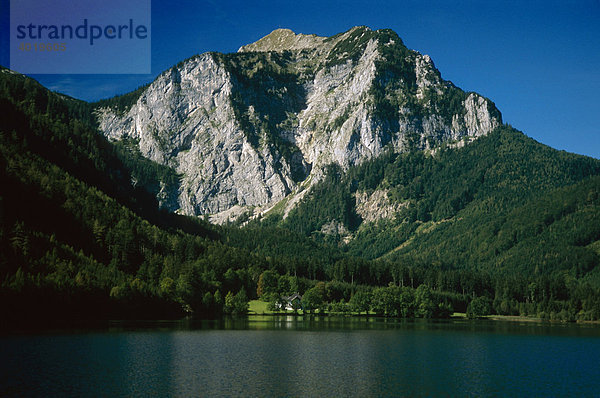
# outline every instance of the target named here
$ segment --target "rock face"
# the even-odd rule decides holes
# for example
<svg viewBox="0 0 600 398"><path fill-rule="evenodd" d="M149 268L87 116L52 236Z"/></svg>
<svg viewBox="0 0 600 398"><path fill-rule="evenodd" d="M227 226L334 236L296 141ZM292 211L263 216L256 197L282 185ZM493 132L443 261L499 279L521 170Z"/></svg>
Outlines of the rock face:
<svg viewBox="0 0 600 398"><path fill-rule="evenodd" d="M356 212L364 222L375 222L382 219L393 219L402 208L408 207L409 203L394 203L388 199L388 191L384 190L376 190L369 195L367 192L358 191L355 196L356 202Z"/></svg>
<svg viewBox="0 0 600 398"><path fill-rule="evenodd" d="M177 194L179 212L190 215L223 213L235 206L262 211L287 197L289 203L322 176L324 166L335 162L345 169L382 153L387 146L397 151L434 148L442 143L485 135L501 124L501 116L493 103L477 94L464 92L442 78L429 56L407 49L397 35L389 30L372 31L362 26L329 38L297 34L282 28L232 54L207 53L191 58L164 72L142 92L135 102L124 111L108 108L96 109L101 131L112 140L130 139L137 143L142 155L174 169L183 176Z"/></svg>

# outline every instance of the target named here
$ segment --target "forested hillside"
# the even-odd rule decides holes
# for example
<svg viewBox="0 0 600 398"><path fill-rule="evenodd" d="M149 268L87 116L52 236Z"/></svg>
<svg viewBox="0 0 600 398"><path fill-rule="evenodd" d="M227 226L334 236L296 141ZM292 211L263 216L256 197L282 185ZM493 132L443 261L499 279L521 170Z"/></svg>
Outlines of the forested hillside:
<svg viewBox="0 0 600 398"><path fill-rule="evenodd" d="M342 245L349 254L369 259L409 256L413 259L452 267L489 270L505 269L527 273L536 269L525 262L545 241L559 249L566 245L583 247L600 239L600 229L595 221L597 214L596 176L600 175L600 161L551 149L532 140L510 127L504 127L462 148L441 148L429 153L417 151L402 154L390 153L343 173L337 168L330 168L326 177L280 225L306 235L324 235L322 227L333 220L343 224L352 237L348 244ZM372 196L382 191L386 200L380 206L392 206L398 210L392 216L373 221L363 221L357 207L357 195ZM516 263L507 260L507 256L514 257L520 249L524 258ZM563 262L560 268L569 269L580 261L574 254L573 263ZM551 228L552 236L537 240L532 238L545 236ZM567 225L567 218L580 221ZM571 235L579 236L576 240L570 239ZM334 235L322 238L335 239ZM587 250L591 256L594 250Z"/></svg>
<svg viewBox="0 0 600 398"><path fill-rule="evenodd" d="M155 184L162 178L173 178L168 171L121 146L115 146L97 133L89 104L50 92L31 79L3 70L0 76L0 250L1 309L2 316L31 319L48 316L96 318L121 316L132 317L180 316L186 311L194 311L200 315L214 315L222 311L226 294L255 290L254 276L267 266L265 260L222 244L219 229L196 219L173 215L159 210L154 196L141 187ZM152 182L150 184L134 184L132 180Z"/></svg>
<svg viewBox="0 0 600 398"><path fill-rule="evenodd" d="M163 184L179 184L176 173L141 156L134 145L109 142L98 133L92 105L48 91L33 80L3 69L0 75L0 315L8 319L143 317L218 316L223 313L245 313L248 299L258 297L273 302L283 294L304 293L305 309L335 312L372 312L387 316L445 317L456 311L483 314L531 315L564 320L600 319L600 161L551 149L506 126L461 147L458 143L428 151L390 152L346 171L335 165L325 169L325 176L284 220L280 205L262 219L239 225L214 226L198 218L181 217L160 208L155 195Z"/></svg>

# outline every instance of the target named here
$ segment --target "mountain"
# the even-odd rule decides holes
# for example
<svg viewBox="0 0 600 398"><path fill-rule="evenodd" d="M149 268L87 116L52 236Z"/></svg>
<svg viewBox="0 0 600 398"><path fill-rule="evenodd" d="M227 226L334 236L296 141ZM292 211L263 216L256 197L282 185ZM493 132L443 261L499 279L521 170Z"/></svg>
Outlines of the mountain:
<svg viewBox="0 0 600 398"><path fill-rule="evenodd" d="M91 104L50 91L32 79L1 67L0 73L0 317L9 320L90 319L124 317L214 317L226 313L245 313L248 299L260 298L274 305L280 296L306 292L306 308L335 312L372 312L385 316L447 317L454 311L482 314L530 315L559 320L599 320L600 314L600 160L551 149L504 123L492 102L474 93L466 93L443 80L429 58L406 48L394 32L360 27L329 38L278 30L232 54L208 53L185 60L134 92Z"/></svg>
<svg viewBox="0 0 600 398"><path fill-rule="evenodd" d="M381 155L387 148L400 152L412 149L430 149L443 143L464 142L488 134L501 124L501 115L492 102L475 93L466 93L442 78L429 56L407 49L398 35L389 30L373 31L365 27L357 27L332 37L296 34L289 30L280 29L232 54L208 53L193 57L162 73L155 81L132 97L126 106L117 107L105 102L97 105L97 115L101 131L111 140L133 142L143 156L173 169L182 176L179 187L161 186L159 197L163 207L189 215L214 215L213 220L222 221L248 211L259 215L285 198L288 211L323 175L324 166L334 163L345 169Z"/></svg>
<svg viewBox="0 0 600 398"><path fill-rule="evenodd" d="M265 241L276 238L279 245L287 247L285 255L269 256L249 250L236 242L246 240L244 231L223 229L199 219L174 214L161 209L155 197L158 187L179 178L169 169L141 156L128 142L111 143L98 131L93 105L48 90L33 79L0 67L0 221L0 315L3 329L26 323L40 326L53 321L119 318L170 318L193 314L198 317L214 317L226 313L245 311L248 298L255 298L259 276L268 268L284 275L293 265L296 275L287 277L289 290L305 291L316 282L306 279L310 270L319 270L320 277L327 263L333 263L341 257L340 252L293 233L263 234Z"/></svg>
<svg viewBox="0 0 600 398"><path fill-rule="evenodd" d="M228 310L224 301L228 292L239 293L239 302L244 303L243 297L255 297L257 276L268 267L284 269L279 260L270 260L224 243L224 231L199 219L175 215L159 209L153 194L140 187L140 180L157 181L168 175L162 166L143 158L129 147L109 143L98 131L93 119L93 108L90 104L49 91L32 79L2 68L0 73L0 229L0 312L4 327L11 327L13 321L37 324L55 320L179 317L192 312L198 316L214 316ZM315 255L323 254L318 247Z"/></svg>
<svg viewBox="0 0 600 398"><path fill-rule="evenodd" d="M440 268L481 269L505 275L517 271L524 275L567 271L577 278L595 270L599 260L596 247L600 237L600 210L597 192L600 187L600 161L555 150L534 141L509 126L504 126L462 148L440 148L433 154L417 151L400 154L391 152L342 173L333 171L311 191L285 219L278 221L282 226L308 236L316 234L337 243L352 256L397 262L435 264Z"/></svg>

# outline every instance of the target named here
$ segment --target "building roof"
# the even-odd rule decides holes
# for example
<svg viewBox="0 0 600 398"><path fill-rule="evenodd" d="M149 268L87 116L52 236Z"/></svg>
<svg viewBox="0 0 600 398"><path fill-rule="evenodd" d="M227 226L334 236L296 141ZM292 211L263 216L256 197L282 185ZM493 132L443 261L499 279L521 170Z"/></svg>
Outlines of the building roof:
<svg viewBox="0 0 600 398"><path fill-rule="evenodd" d="M296 299L301 300L302 300L302 296L298 293L297 292L291 295L292 296L283 297L286 301L291 302Z"/></svg>

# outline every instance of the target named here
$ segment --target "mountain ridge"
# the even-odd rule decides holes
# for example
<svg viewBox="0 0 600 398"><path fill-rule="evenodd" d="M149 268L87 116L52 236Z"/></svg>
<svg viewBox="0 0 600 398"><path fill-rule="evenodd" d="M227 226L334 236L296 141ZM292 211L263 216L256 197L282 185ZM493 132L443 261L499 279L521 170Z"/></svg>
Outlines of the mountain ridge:
<svg viewBox="0 0 600 398"><path fill-rule="evenodd" d="M447 141L487 134L501 123L501 115L490 101L474 93L465 93L443 80L429 57L407 49L396 34L388 30L372 31L365 27L358 27L329 38L297 34L287 30L277 30L254 43L241 47L239 52L230 54L206 53L189 59L163 73L143 91L126 112L99 106L97 113L101 130L112 140L131 138L138 141L141 155L174 169L183 176L178 191L163 192L162 195L178 199L166 208L190 215L213 214L228 211L235 207L258 215L284 199L293 204L295 196L302 196L313 183L321 179L323 167L333 162L345 168L381 154L388 145L399 151L414 147L426 149Z"/></svg>
<svg viewBox="0 0 600 398"><path fill-rule="evenodd" d="M238 49L238 52L259 52L272 51L299 50L313 48L324 42L328 38L311 34L307 35L301 34L297 34L290 29L284 28L280 28L273 31L255 42L243 46Z"/></svg>

